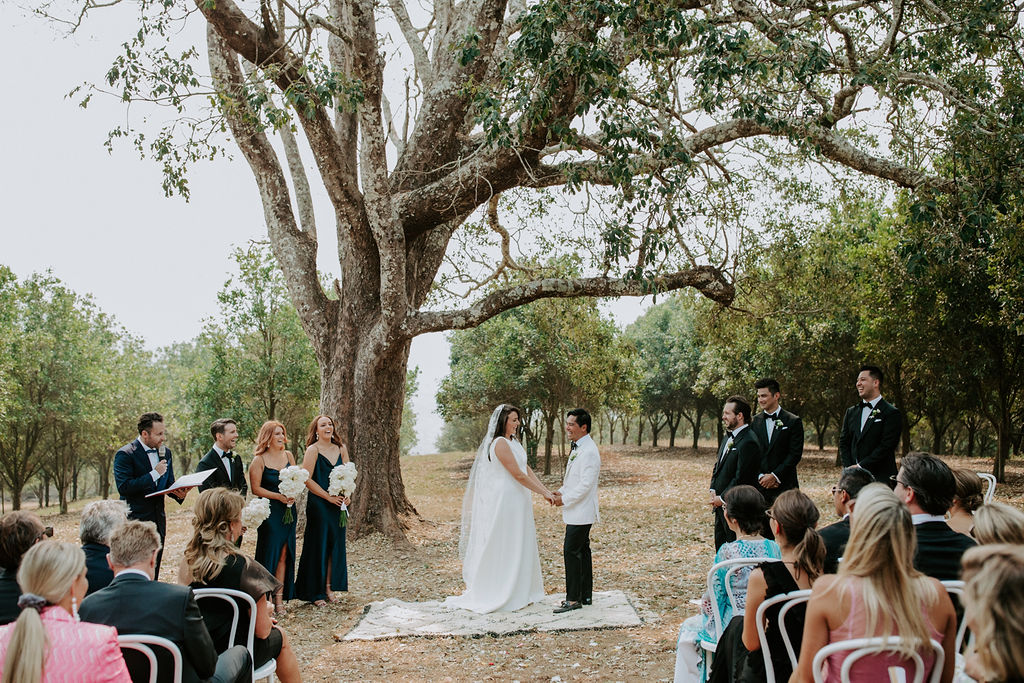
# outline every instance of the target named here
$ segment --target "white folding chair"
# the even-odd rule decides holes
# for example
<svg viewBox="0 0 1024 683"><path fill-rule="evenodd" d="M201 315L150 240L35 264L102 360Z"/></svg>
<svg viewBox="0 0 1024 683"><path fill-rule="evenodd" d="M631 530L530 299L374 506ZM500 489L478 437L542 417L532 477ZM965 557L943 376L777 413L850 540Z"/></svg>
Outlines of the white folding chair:
<svg viewBox="0 0 1024 683"><path fill-rule="evenodd" d="M862 658L877 655L885 652L888 646L898 645L902 640L897 636L864 638L839 641L826 645L815 654L812 664L815 683L823 683L822 665L828 656L846 650L851 651L843 663L840 673L841 683L850 683L850 672L853 665ZM935 654L935 658L929 683L938 683L941 677L944 661L944 652L941 645L936 640L929 640L930 644ZM915 652L908 661L913 661L914 669L913 683L923 683L925 671L923 661L919 653Z"/></svg>
<svg viewBox="0 0 1024 683"><path fill-rule="evenodd" d="M791 608L799 604L806 603L809 599L811 592L808 588L774 596L763 601L758 607L756 614L756 624L758 636L765 665L766 683L775 683L775 678L773 664L765 630L766 611L769 607L785 602L780 609L777 623L793 669L796 669L798 659L786 626L785 618Z"/></svg>
<svg viewBox="0 0 1024 683"><path fill-rule="evenodd" d="M118 645L123 650L134 650L139 652L147 658L149 665L149 683L156 683L158 676L158 660L151 646L160 647L170 652L173 662L173 670L172 683L182 683L182 657L178 646L173 642L163 637L141 634L125 634L118 636Z"/></svg>
<svg viewBox="0 0 1024 683"><path fill-rule="evenodd" d="M717 602L714 598L715 594L716 573L724 569L725 573L722 578L725 591L731 607L732 616L743 615L743 610L739 608L732 586L732 580L734 575L745 568L751 569L761 563L772 559L765 557L756 558L739 558L727 560L714 564L709 571L707 577L707 593L712 597L711 602L714 619L716 643L708 643L703 640L699 641L702 648L709 654L714 653L726 625L721 622L723 618Z"/></svg>
<svg viewBox="0 0 1024 683"><path fill-rule="evenodd" d="M956 595L962 609L963 607L964 582L959 580L943 580L941 582L949 594ZM956 636L955 647L956 652L962 652L967 628L966 620L961 617Z"/></svg>
<svg viewBox="0 0 1024 683"><path fill-rule="evenodd" d="M977 472L978 476L987 482L988 486L984 495L984 503L988 503L993 500L997 481L995 476L990 473Z"/></svg>
<svg viewBox="0 0 1024 683"><path fill-rule="evenodd" d="M230 605L233 614L232 623L228 639L229 647L236 642L236 636L240 618L239 608L235 598L242 600L248 604L250 617L247 629L246 645L255 666L254 648L255 626L257 616L255 600L248 594L238 590L214 588L205 588L193 590L197 601L204 599L220 599ZM273 682L276 669L276 660L271 659L258 669L254 669L252 679L256 681L267 679Z"/></svg>

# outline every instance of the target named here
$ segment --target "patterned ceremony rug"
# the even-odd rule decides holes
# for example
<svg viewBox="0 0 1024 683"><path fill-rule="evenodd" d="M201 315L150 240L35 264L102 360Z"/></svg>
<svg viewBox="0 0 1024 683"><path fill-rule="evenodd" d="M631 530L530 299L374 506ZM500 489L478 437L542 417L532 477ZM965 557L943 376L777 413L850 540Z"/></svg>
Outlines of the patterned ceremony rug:
<svg viewBox="0 0 1024 683"><path fill-rule="evenodd" d="M593 604L581 609L555 615L552 611L564 598L564 594L550 594L541 602L530 605L516 612L499 612L488 614L479 614L465 610L445 607L441 601L411 603L392 598L372 603L365 608L362 618L351 631L344 636L343 640L372 640L410 636L436 636L453 635L464 636L503 635L533 631L558 631L632 627L641 625L642 621L625 593L619 590L594 593Z"/></svg>

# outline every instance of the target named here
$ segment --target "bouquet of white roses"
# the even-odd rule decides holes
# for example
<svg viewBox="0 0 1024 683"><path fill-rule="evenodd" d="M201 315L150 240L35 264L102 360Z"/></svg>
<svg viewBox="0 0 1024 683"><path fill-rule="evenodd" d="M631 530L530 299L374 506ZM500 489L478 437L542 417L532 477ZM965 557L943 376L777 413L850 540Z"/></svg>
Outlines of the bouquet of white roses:
<svg viewBox="0 0 1024 683"><path fill-rule="evenodd" d="M355 488L355 480L358 474L356 467L352 462L340 464L334 467L330 473L328 493L333 496L342 496L346 497L351 495ZM340 526L343 527L347 526L347 506L343 503L341 507Z"/></svg>
<svg viewBox="0 0 1024 683"><path fill-rule="evenodd" d="M305 469L300 466L288 466L280 471L280 477L279 490L281 494L288 498L296 499L305 488L305 483L309 477L309 473ZM288 524L295 520L292 509L294 504L288 506L283 519L284 523Z"/></svg>
<svg viewBox="0 0 1024 683"><path fill-rule="evenodd" d="M269 516L271 511L269 498L255 497L248 502L243 508L241 515L243 526L249 529L254 529L259 527Z"/></svg>

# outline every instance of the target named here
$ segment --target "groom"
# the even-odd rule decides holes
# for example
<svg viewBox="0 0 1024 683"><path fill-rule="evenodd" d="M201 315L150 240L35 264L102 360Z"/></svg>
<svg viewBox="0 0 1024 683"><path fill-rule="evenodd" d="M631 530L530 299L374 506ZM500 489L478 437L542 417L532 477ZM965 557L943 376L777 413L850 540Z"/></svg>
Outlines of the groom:
<svg viewBox="0 0 1024 683"><path fill-rule="evenodd" d="M559 607L554 610L556 614L578 609L592 603L593 583L590 532L592 525L599 520L597 488L600 468L600 457L597 447L590 435L591 417L586 410L579 408L567 412L566 432L572 444L562 486L555 494L555 505L563 507L562 514L566 527L563 549L566 578L566 598Z"/></svg>

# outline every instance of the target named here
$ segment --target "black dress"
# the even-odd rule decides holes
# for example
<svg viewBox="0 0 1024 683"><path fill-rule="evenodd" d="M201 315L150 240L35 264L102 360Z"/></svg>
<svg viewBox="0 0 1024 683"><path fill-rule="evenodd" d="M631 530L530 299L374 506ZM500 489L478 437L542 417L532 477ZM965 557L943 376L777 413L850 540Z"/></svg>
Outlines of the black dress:
<svg viewBox="0 0 1024 683"><path fill-rule="evenodd" d="M281 556L282 549L287 548L283 600L289 600L295 597L294 577L295 573L296 531L296 520L285 524L284 516L288 508L282 501L270 499L270 516L257 528L257 541L255 553L255 559L273 575ZM264 466L260 486L279 494L280 471Z"/></svg>
<svg viewBox="0 0 1024 683"><path fill-rule="evenodd" d="M221 571L214 577L204 582L194 582L190 584L193 589L214 588L239 590L248 594L258 603L261 598L271 596L281 584L265 569L253 560L242 555L230 555ZM227 643L234 612L227 603L221 600L200 598L198 603L208 630L218 653L222 653L232 645L246 645L249 604L239 600L240 620L234 643ZM254 638L253 656L255 669L280 655L283 643L281 631L275 626L267 638Z"/></svg>
<svg viewBox="0 0 1024 683"><path fill-rule="evenodd" d="M733 618L724 631L717 648L709 678L709 683L761 683L766 680L764 659L762 651L748 652L742 643L743 615ZM771 655L776 681L788 681L793 671L778 624L779 615L783 604L770 606L765 612L765 633ZM766 599L801 589L782 561L771 561L759 564L766 583ZM786 626L795 654L799 658L806 608L806 603L792 607L786 614Z"/></svg>
<svg viewBox="0 0 1024 683"><path fill-rule="evenodd" d="M307 512L302 555L300 559L295 590L296 597L309 602L327 599L327 564L331 563L330 588L335 591L347 591L346 529L340 526L341 508L310 492L307 498ZM330 473L334 466L326 457L318 453L312 479L326 491L329 487Z"/></svg>

